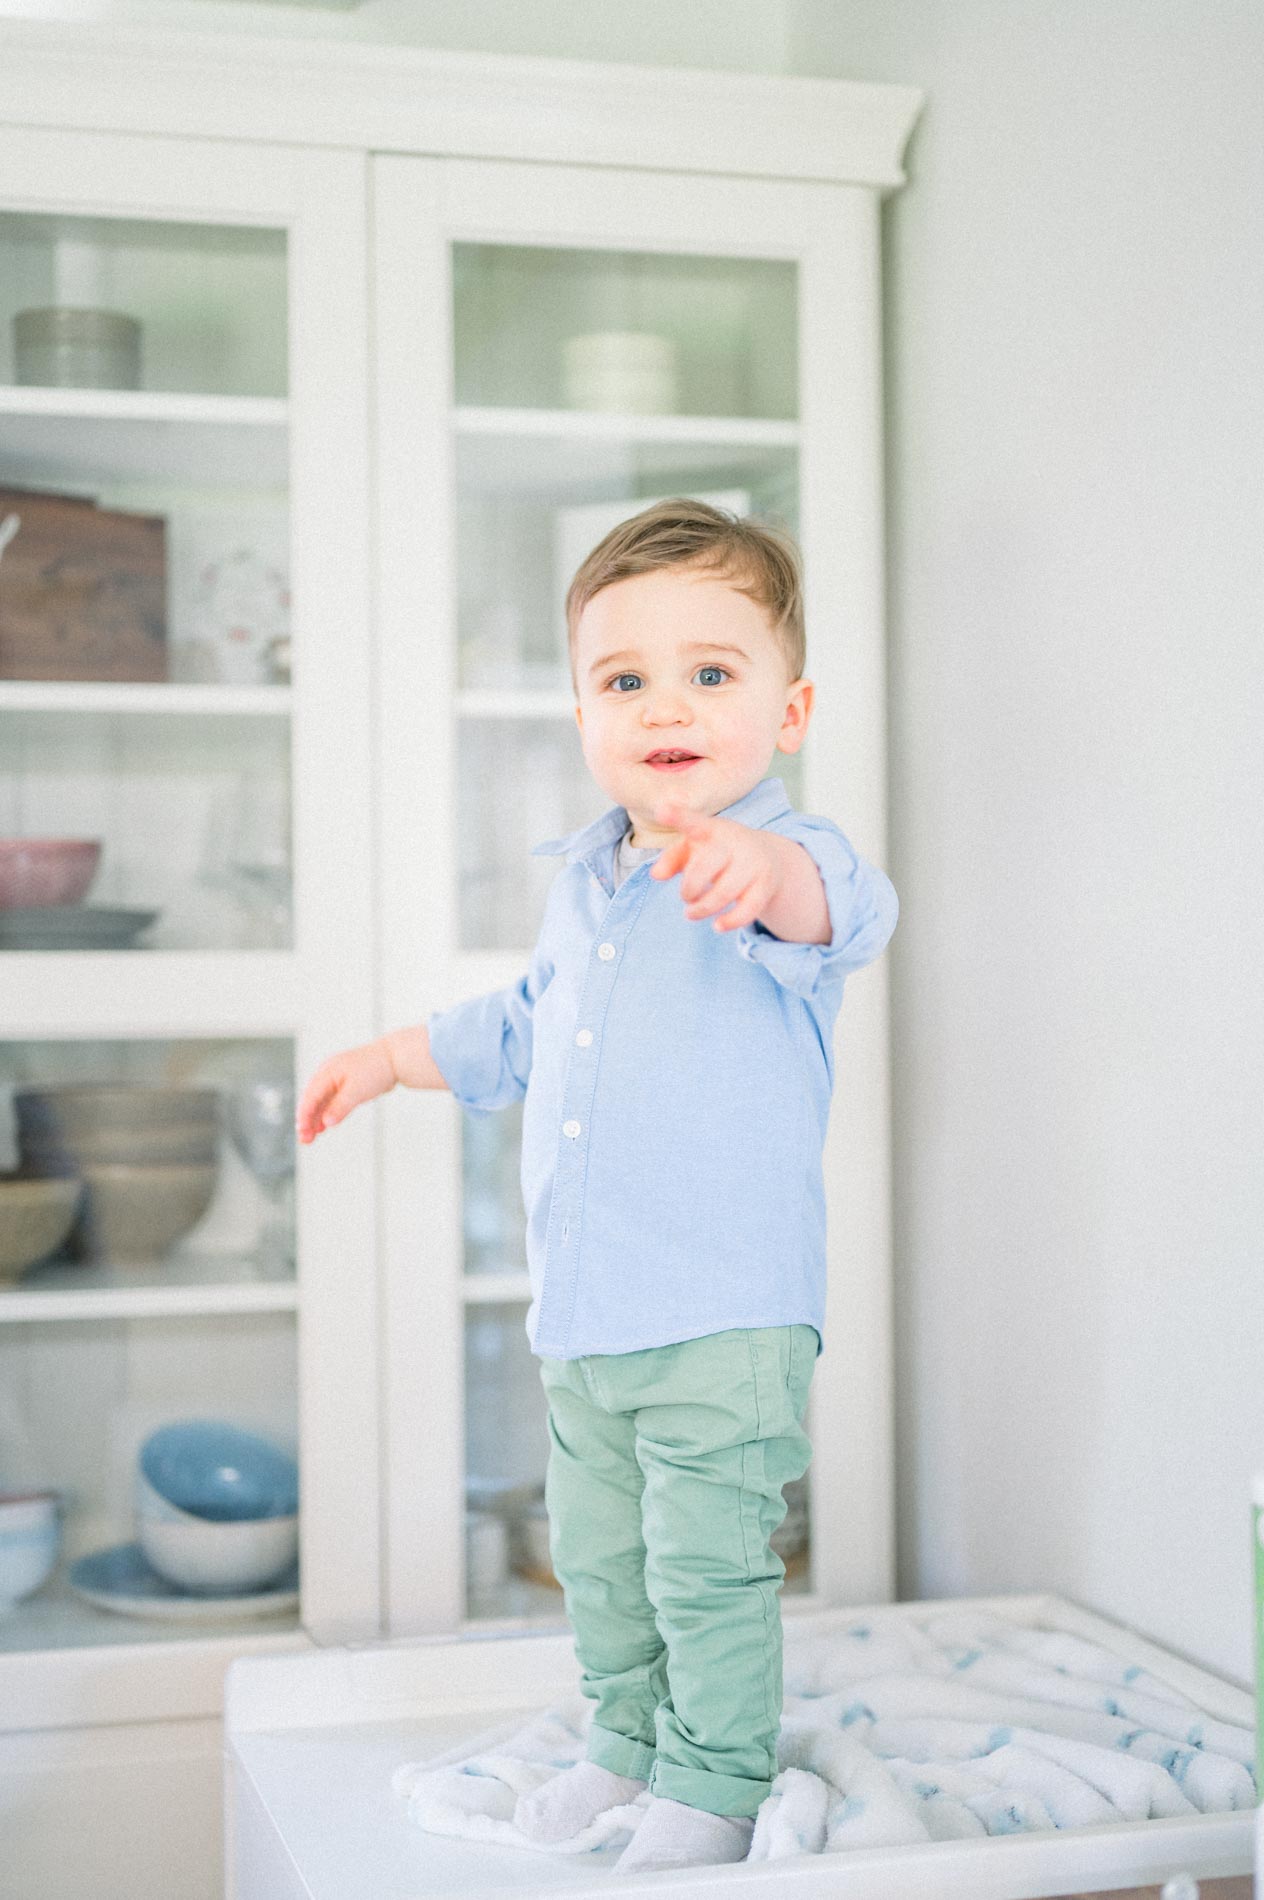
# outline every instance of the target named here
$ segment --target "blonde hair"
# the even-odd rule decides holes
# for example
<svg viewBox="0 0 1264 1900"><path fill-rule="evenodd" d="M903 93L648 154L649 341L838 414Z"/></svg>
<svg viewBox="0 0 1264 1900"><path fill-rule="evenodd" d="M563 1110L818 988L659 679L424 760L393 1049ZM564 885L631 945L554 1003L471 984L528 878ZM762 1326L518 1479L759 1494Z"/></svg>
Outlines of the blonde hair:
<svg viewBox="0 0 1264 1900"><path fill-rule="evenodd" d="M730 580L766 611L782 652L789 684L803 678L806 662L801 556L790 533L749 516L741 517L692 498L674 497L659 502L617 525L597 544L581 564L570 583L565 602L572 687L576 690L576 633L580 614L591 599L606 586L629 576L678 565L696 567Z"/></svg>

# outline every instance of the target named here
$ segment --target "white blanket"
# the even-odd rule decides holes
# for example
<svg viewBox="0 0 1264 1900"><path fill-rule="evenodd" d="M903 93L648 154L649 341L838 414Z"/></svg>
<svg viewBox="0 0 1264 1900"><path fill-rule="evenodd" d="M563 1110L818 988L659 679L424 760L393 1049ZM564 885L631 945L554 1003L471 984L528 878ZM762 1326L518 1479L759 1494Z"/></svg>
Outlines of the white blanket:
<svg viewBox="0 0 1264 1900"><path fill-rule="evenodd" d="M995 1613L961 1609L854 1624L826 1637L798 1634L789 1620L784 1635L784 1701L776 1778L758 1813L749 1858L758 1862L793 1855L1248 1808L1256 1804L1253 1731L1210 1717L1170 1685L1093 1643L1065 1633L1029 1627ZM578 1696L528 1721L507 1724L444 1756L399 1767L391 1783L417 1824L430 1831L550 1852L584 1853L635 1831L649 1796L609 1810L571 1840L542 1846L520 1833L511 1820L516 1799L582 1758L593 1704Z"/></svg>

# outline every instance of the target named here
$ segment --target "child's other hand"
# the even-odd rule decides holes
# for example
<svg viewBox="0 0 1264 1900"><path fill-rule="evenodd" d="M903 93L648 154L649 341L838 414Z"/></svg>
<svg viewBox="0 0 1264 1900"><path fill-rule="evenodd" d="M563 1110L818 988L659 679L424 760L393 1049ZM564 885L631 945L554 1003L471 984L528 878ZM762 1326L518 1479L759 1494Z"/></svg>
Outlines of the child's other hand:
<svg viewBox="0 0 1264 1900"><path fill-rule="evenodd" d="M749 925L769 906L781 887L785 861L774 835L722 817L695 813L675 802L665 802L653 809L654 822L682 833L678 840L666 846L649 868L651 876L661 880L683 871L680 893L689 917L701 919L722 911L712 926L719 932Z"/></svg>
<svg viewBox="0 0 1264 1900"><path fill-rule="evenodd" d="M296 1133L300 1142L308 1144L321 1132L341 1121L354 1108L394 1088L397 1079L388 1049L382 1039L352 1048L327 1059L315 1071L304 1089L296 1110Z"/></svg>

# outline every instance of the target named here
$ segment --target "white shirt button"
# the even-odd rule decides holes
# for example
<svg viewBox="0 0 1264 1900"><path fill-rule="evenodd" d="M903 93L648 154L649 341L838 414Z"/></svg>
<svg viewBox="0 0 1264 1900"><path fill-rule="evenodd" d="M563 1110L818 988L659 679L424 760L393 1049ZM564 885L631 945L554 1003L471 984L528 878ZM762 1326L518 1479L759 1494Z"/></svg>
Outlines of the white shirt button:
<svg viewBox="0 0 1264 1900"><path fill-rule="evenodd" d="M616 954L616 948L611 942L604 942L598 948L597 955L603 960L607 961L613 958Z"/></svg>
<svg viewBox="0 0 1264 1900"><path fill-rule="evenodd" d="M568 1137L573 1139L578 1136L580 1129L580 1123L576 1120L569 1120L563 1124L563 1133Z"/></svg>
<svg viewBox="0 0 1264 1900"><path fill-rule="evenodd" d="M588 1029L583 1029L578 1032L576 1039L577 1044L582 1047L587 1047L593 1042L593 1032Z"/></svg>

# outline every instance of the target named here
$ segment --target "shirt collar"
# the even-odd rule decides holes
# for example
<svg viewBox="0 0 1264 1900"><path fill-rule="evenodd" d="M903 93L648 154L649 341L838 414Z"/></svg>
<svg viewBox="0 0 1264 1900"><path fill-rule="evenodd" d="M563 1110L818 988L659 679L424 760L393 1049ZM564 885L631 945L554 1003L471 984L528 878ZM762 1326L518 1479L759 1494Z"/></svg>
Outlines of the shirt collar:
<svg viewBox="0 0 1264 1900"><path fill-rule="evenodd" d="M568 864L579 859L589 860L615 842L628 829L629 813L622 805L614 805L596 820L561 838L545 840L531 847L531 855L558 855L564 853ZM736 820L754 828L762 827L791 808L780 777L766 777L739 799L714 815Z"/></svg>

